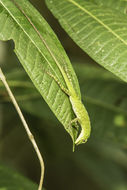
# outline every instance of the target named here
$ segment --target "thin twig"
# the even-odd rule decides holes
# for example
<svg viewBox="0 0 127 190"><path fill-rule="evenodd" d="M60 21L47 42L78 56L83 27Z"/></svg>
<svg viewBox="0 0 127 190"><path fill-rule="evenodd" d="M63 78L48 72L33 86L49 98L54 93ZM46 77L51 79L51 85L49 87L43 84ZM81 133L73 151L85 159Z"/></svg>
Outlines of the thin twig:
<svg viewBox="0 0 127 190"><path fill-rule="evenodd" d="M29 128L21 111L19 106L18 105L14 96L12 93L10 88L2 71L0 67L0 78L3 83L4 84L7 91L9 95L10 99L11 99L18 114L22 122L24 127L31 142L34 148L39 160L41 167L41 174L40 181L39 185L38 190L42 190L43 181L44 177L44 162L39 149L34 138L34 137Z"/></svg>

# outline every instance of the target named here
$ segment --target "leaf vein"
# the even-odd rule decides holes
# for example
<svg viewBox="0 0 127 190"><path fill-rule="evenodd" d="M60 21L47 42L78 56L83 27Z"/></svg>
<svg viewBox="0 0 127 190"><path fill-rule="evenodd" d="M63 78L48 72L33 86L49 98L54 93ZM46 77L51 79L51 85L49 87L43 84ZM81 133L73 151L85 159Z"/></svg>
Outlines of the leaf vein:
<svg viewBox="0 0 127 190"><path fill-rule="evenodd" d="M108 26L98 18L90 12L85 8L83 7L73 0L67 0L76 6L87 14L95 20L105 28L111 33L118 39L126 45L127 45L127 42L124 40L117 34Z"/></svg>

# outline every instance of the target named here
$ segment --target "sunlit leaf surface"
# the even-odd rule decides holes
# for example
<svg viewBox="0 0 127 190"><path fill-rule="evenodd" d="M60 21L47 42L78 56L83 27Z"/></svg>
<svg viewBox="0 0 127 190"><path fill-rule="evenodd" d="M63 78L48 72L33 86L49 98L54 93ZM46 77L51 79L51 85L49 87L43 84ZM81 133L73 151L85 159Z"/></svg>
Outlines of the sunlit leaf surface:
<svg viewBox="0 0 127 190"><path fill-rule="evenodd" d="M127 24L126 19L127 21L127 15L123 13L126 10L118 11L118 7L120 10L120 6L124 6L119 2L121 1L117 2L117 6L113 6L113 1L108 5L109 1L104 3L98 0L97 1L71 0L46 0L48 6L52 12L59 21L62 26L76 43L98 63L122 79L122 80L127 81ZM99 5L95 3L95 2L99 3ZM124 4L127 2L123 2ZM112 6L110 6L111 4L112 2Z"/></svg>

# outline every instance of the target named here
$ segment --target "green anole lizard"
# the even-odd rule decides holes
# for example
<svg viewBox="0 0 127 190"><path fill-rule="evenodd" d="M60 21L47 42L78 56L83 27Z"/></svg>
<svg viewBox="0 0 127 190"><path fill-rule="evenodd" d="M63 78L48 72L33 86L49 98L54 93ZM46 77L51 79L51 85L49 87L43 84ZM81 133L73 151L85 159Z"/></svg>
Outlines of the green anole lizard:
<svg viewBox="0 0 127 190"><path fill-rule="evenodd" d="M90 121L87 111L84 106L81 100L77 95L75 91L72 86L72 85L67 76L65 72L60 65L58 66L64 79L68 89L67 89L64 87L63 86L56 77L48 72L46 73L48 74L55 80L60 87L69 97L70 101L72 105L72 108L76 116L76 118L75 119L71 121L71 123L76 122L78 122L80 124L81 128L81 132L75 142L76 145L83 144L81 143L86 143L89 137L91 132L91 128Z"/></svg>

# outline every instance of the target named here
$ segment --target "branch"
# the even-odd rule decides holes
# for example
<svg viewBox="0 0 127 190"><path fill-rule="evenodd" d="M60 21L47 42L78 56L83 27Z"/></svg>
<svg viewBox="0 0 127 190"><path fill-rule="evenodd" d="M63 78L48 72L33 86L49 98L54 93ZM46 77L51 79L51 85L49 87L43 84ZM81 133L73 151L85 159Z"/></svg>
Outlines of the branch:
<svg viewBox="0 0 127 190"><path fill-rule="evenodd" d="M13 103L16 110L20 118L27 133L28 137L30 140L37 155L40 163L41 169L41 174L40 181L39 185L38 190L42 190L43 181L44 177L44 162L39 149L34 138L34 137L29 128L21 111L19 105L18 107L18 103L17 103L15 98L12 92L11 91L11 90L2 71L0 67L0 78L4 85L7 91L12 102Z"/></svg>

